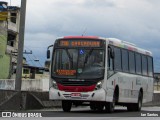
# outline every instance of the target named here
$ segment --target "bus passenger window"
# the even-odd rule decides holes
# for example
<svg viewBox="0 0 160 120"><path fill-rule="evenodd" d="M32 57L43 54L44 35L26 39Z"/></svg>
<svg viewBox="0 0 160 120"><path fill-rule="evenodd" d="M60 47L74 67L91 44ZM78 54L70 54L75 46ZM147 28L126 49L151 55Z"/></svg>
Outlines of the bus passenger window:
<svg viewBox="0 0 160 120"><path fill-rule="evenodd" d="M147 69L147 57L143 55L142 56L142 74L146 76L148 72Z"/></svg>
<svg viewBox="0 0 160 120"><path fill-rule="evenodd" d="M121 71L122 67L121 66L121 50L120 49L115 47L114 50L114 55L115 53L114 60L114 70L119 71Z"/></svg>
<svg viewBox="0 0 160 120"><path fill-rule="evenodd" d="M129 52L129 72L131 73L135 73L135 56L134 52L130 51Z"/></svg>
<svg viewBox="0 0 160 120"><path fill-rule="evenodd" d="M148 58L148 75L151 77L153 77L153 61L152 57L148 57L150 56L146 57Z"/></svg>
<svg viewBox="0 0 160 120"><path fill-rule="evenodd" d="M137 53L136 54L136 72L137 74L141 74L142 73L142 69L141 64L142 63L141 59L141 55Z"/></svg>
<svg viewBox="0 0 160 120"><path fill-rule="evenodd" d="M123 49L122 50L122 68L124 72L128 72L128 51Z"/></svg>

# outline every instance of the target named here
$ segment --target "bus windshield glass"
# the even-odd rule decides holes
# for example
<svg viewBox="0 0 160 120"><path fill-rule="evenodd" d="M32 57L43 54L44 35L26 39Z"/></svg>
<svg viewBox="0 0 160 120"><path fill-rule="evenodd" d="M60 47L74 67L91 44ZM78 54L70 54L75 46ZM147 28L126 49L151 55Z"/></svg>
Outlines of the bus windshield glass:
<svg viewBox="0 0 160 120"><path fill-rule="evenodd" d="M55 49L53 58L52 71L52 76L54 77L65 78L69 78L86 79L95 79L102 78L104 75L104 51L103 49L91 48L76 48L72 49L64 48L62 49Z"/></svg>

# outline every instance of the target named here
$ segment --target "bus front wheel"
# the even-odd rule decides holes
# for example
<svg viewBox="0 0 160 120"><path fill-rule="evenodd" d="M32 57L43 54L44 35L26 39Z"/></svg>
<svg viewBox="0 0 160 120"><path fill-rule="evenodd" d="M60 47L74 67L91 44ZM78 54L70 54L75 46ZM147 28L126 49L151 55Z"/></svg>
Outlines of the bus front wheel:
<svg viewBox="0 0 160 120"><path fill-rule="evenodd" d="M106 112L110 113L114 112L115 104L116 98L116 94L114 93L113 97L113 101L111 102L107 102L105 106L105 108Z"/></svg>
<svg viewBox="0 0 160 120"><path fill-rule="evenodd" d="M90 105L90 109L94 111L97 109L96 106L97 105L93 102L91 102Z"/></svg>
<svg viewBox="0 0 160 120"><path fill-rule="evenodd" d="M70 112L72 106L72 102L70 101L62 101L62 108L64 112Z"/></svg>

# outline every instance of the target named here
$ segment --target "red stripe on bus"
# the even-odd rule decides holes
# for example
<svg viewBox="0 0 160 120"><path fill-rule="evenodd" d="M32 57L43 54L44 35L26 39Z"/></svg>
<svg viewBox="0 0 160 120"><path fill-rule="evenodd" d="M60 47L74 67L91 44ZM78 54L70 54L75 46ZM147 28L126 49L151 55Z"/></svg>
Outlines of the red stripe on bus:
<svg viewBox="0 0 160 120"><path fill-rule="evenodd" d="M86 92L93 91L94 90L96 85L86 86L66 86L59 84L58 85L59 90L69 92Z"/></svg>

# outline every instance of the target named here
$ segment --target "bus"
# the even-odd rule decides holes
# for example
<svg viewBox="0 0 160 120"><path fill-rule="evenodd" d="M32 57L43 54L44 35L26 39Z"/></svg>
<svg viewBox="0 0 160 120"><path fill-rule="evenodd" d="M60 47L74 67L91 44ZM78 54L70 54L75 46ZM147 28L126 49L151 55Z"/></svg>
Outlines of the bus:
<svg viewBox="0 0 160 120"><path fill-rule="evenodd" d="M152 101L153 91L153 58L151 52L137 47L135 44L124 41L114 38L105 38L93 36L67 36L56 39L54 44L48 47L47 54L48 60L52 55L51 59L50 75L49 92L49 100L58 100L62 101L62 108L64 112L70 112L72 105L78 106L83 105L90 106L90 110L99 110L97 111L105 110L110 113L114 111L115 106L118 105L126 107L128 111L140 111L143 103L147 102ZM53 51L51 56L50 53L50 47L53 47Z"/></svg>

